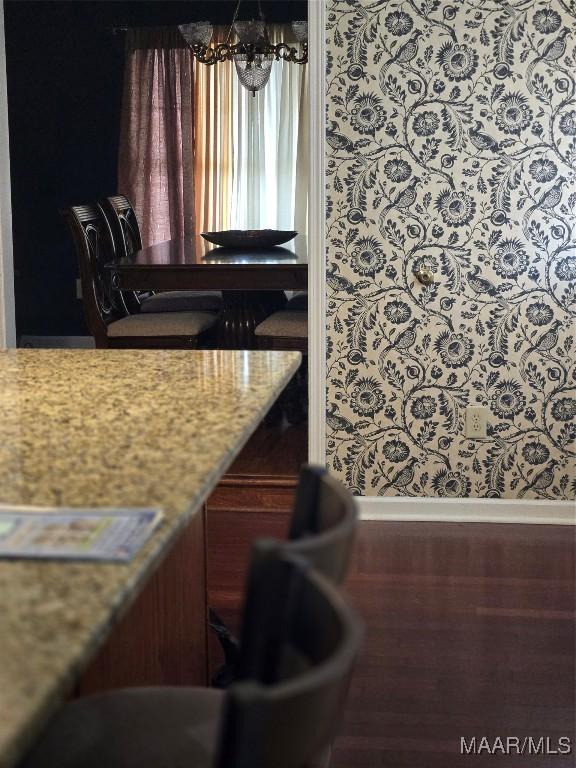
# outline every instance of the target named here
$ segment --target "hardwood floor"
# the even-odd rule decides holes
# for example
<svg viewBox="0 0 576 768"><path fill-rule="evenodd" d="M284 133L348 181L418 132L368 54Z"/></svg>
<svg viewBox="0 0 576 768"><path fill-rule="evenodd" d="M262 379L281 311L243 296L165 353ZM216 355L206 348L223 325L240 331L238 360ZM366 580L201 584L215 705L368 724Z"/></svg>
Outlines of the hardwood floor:
<svg viewBox="0 0 576 768"><path fill-rule="evenodd" d="M576 737L573 724L575 704L574 661L575 631L575 529L570 527L426 523L390 523L362 521L346 588L350 599L367 624L367 639L352 681L343 728L333 750L332 768L498 768L553 768L575 764ZM208 501L208 567L209 601L235 629L251 538L255 535L284 535L297 471L305 455L305 426L287 431L263 428L254 436L215 495ZM527 755L481 754L460 754L462 736L469 743L474 735L477 740L513 737L549 737L552 748L560 736L571 737L572 755ZM222 660L212 637L213 667Z"/></svg>
<svg viewBox="0 0 576 768"><path fill-rule="evenodd" d="M567 527L463 524L362 522L347 588L349 596L367 624L367 640L352 682L344 726L334 749L332 768L404 768L453 768L469 765L543 768L549 766L574 765L574 640L574 529ZM571 736L573 754L544 756L460 755L460 737L489 738L515 736L551 737L550 747L561 736Z"/></svg>

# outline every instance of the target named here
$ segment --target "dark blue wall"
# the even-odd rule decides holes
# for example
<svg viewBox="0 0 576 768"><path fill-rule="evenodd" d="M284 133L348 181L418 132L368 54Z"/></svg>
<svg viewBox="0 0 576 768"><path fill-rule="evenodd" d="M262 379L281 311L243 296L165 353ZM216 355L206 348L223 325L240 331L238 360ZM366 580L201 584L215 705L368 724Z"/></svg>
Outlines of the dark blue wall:
<svg viewBox="0 0 576 768"><path fill-rule="evenodd" d="M123 35L112 35L113 26L165 25L205 18L225 25L231 18L236 2L210 0L201 2L77 0L30 1L6 0L4 4L8 88L17 334L62 335L86 334L81 304L75 297L76 257L69 234L57 211L64 206L89 202L116 192L117 159L123 68ZM279 22L306 16L306 0L263 3L267 19ZM241 17L255 16L255 3L244 0Z"/></svg>

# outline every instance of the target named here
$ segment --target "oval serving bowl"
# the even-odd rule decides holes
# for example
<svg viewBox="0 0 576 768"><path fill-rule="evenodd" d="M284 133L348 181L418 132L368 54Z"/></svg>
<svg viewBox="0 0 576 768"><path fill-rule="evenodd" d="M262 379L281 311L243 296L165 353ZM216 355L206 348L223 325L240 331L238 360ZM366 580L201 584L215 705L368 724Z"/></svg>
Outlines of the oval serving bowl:
<svg viewBox="0 0 576 768"><path fill-rule="evenodd" d="M249 250L257 250L271 247L285 243L294 238L298 233L294 231L284 231L268 229L263 229L259 230L229 230L218 232L207 232L201 233L202 237L209 242L224 248L239 248Z"/></svg>

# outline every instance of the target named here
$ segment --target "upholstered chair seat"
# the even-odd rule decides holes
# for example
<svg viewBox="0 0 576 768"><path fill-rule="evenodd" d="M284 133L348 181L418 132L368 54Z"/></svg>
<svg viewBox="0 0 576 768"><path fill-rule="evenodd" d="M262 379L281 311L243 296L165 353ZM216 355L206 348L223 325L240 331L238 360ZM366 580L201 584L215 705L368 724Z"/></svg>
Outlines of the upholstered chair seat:
<svg viewBox="0 0 576 768"><path fill-rule="evenodd" d="M163 291L153 295L142 302L140 311L144 313L170 312L207 311L213 311L217 312L221 309L222 303L222 294L218 291Z"/></svg>
<svg viewBox="0 0 576 768"><path fill-rule="evenodd" d="M278 338L292 338L307 339L308 335L308 316L306 311L286 310L273 313L258 325L255 330L255 336L266 336Z"/></svg>
<svg viewBox="0 0 576 768"><path fill-rule="evenodd" d="M295 350L301 352L304 357L303 363L278 400L276 407L268 417L268 424L283 413L291 424L298 424L306 418L307 412L307 401L308 383L307 378L308 330L308 314L306 310L292 310L286 309L272 314L259 324L255 330L258 348L265 350Z"/></svg>
<svg viewBox="0 0 576 768"><path fill-rule="evenodd" d="M159 687L126 689L89 696L70 703L57 715L38 746L29 756L21 768L142 768L210 768L214 765L214 755L225 692L209 688Z"/></svg>
<svg viewBox="0 0 576 768"><path fill-rule="evenodd" d="M135 337L192 336L197 336L215 324L217 317L216 313L204 312L160 312L153 313L129 315L113 322L108 325L107 332L109 337Z"/></svg>

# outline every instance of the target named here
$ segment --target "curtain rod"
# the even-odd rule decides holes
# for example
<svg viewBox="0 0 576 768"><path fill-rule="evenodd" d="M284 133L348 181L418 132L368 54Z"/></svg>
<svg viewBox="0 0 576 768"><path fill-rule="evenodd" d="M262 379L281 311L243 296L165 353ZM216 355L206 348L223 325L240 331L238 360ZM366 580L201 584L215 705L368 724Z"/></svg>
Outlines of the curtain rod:
<svg viewBox="0 0 576 768"><path fill-rule="evenodd" d="M126 32L133 27L123 26L114 26L111 30L112 35L117 35L126 33ZM286 24L290 22L278 22L267 20L267 23L278 24ZM146 25L153 29L157 25ZM177 24L167 25L168 26L177 26ZM144 28L140 24L137 28ZM227 24L222 24L226 27L230 25Z"/></svg>

